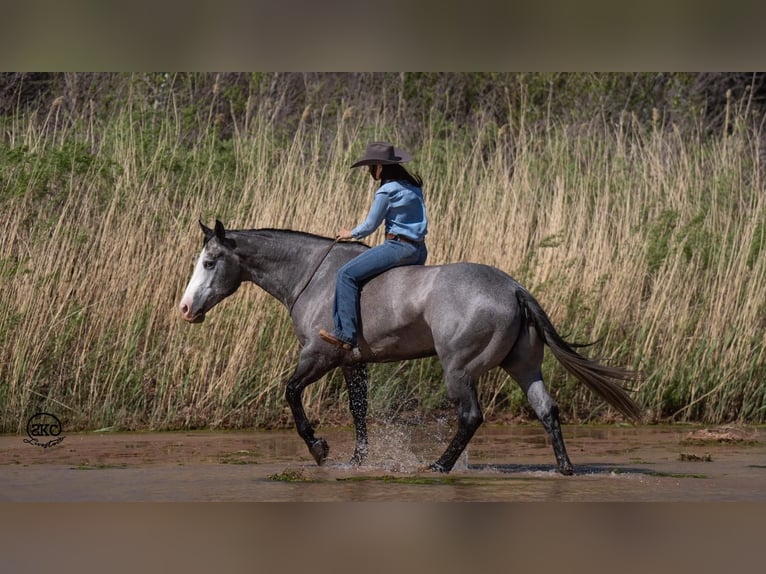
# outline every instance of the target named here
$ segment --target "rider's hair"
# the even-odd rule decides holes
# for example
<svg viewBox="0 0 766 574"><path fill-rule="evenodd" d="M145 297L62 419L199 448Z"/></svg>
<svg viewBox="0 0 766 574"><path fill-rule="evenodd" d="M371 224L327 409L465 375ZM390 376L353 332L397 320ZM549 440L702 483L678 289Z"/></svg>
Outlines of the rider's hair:
<svg viewBox="0 0 766 574"><path fill-rule="evenodd" d="M382 184L388 181L397 181L404 180L415 186L420 187L424 186L422 178L418 175L410 173L405 167L400 164L387 164L382 166L381 177L381 182ZM370 166L371 170L376 166Z"/></svg>

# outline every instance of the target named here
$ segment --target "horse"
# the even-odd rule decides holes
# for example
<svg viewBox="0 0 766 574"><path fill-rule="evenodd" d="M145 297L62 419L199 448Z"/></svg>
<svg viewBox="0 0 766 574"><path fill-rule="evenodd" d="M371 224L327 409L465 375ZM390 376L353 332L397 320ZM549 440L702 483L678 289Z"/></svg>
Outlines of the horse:
<svg viewBox="0 0 766 574"><path fill-rule="evenodd" d="M297 365L285 383L285 394L297 431L318 466L324 464L330 449L325 439L316 437L302 405L303 390L337 367L343 370L356 437L351 464L364 464L368 454L367 417L368 364L437 356L443 368L447 397L457 409L457 431L441 456L427 468L448 474L483 421L475 385L483 374L498 366L518 383L550 438L559 473L567 476L575 473L563 439L558 407L544 386L542 367L545 345L571 375L633 422L641 419L641 408L617 381L635 381L635 372L602 364L579 353L575 345L562 338L537 300L520 283L496 267L470 262L396 267L368 281L362 289L360 303L361 321L357 346L352 353L327 343L318 336L320 328L332 328L331 310L337 271L343 264L370 247L361 242L340 241L300 231L276 229L226 230L218 219L212 230L199 221L204 237L203 246L178 308L184 321L199 324L216 304L234 293L243 282L253 282L287 307L300 348Z"/></svg>

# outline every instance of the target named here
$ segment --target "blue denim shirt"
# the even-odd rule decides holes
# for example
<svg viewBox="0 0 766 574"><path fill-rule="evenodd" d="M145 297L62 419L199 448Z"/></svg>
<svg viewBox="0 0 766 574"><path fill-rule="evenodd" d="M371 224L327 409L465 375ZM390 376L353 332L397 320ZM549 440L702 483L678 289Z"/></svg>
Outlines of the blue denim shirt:
<svg viewBox="0 0 766 574"><path fill-rule="evenodd" d="M425 204L423 198L422 189L405 181L388 181L377 190L370 210L365 221L354 228L351 232L354 239L360 239L373 233L385 219L385 232L400 235L421 242L427 234L427 220Z"/></svg>

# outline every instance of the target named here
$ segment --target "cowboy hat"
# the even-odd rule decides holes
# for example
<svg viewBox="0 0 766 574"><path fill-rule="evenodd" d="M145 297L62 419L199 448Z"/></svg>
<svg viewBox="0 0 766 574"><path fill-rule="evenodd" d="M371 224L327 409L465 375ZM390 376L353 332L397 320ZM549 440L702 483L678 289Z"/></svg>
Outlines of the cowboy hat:
<svg viewBox="0 0 766 574"><path fill-rule="evenodd" d="M391 144L386 142L372 142L367 146L364 157L353 164L351 168L367 165L384 164L386 165L406 162L412 159L411 155L404 150L396 148Z"/></svg>

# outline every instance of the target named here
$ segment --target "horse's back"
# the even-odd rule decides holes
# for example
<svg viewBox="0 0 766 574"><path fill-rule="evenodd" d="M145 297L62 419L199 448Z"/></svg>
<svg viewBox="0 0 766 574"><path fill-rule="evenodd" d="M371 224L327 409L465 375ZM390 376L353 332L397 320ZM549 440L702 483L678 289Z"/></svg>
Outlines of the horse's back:
<svg viewBox="0 0 766 574"><path fill-rule="evenodd" d="M475 354L479 348L498 346L497 355L506 354L519 328L518 301L514 293L518 285L509 275L494 267L473 263L454 263L435 266L408 266L392 269L370 281L362 291L362 316L364 337L371 345L381 350L394 348L394 356L400 352L422 355L457 351L461 349Z"/></svg>
<svg viewBox="0 0 766 574"><path fill-rule="evenodd" d="M514 279L496 267L477 263L463 262L429 266L405 266L392 269L372 280L364 289L375 295L375 301L380 298L411 305L417 305L424 308L447 304L472 307L500 302L507 303L515 299L515 289L519 286Z"/></svg>

